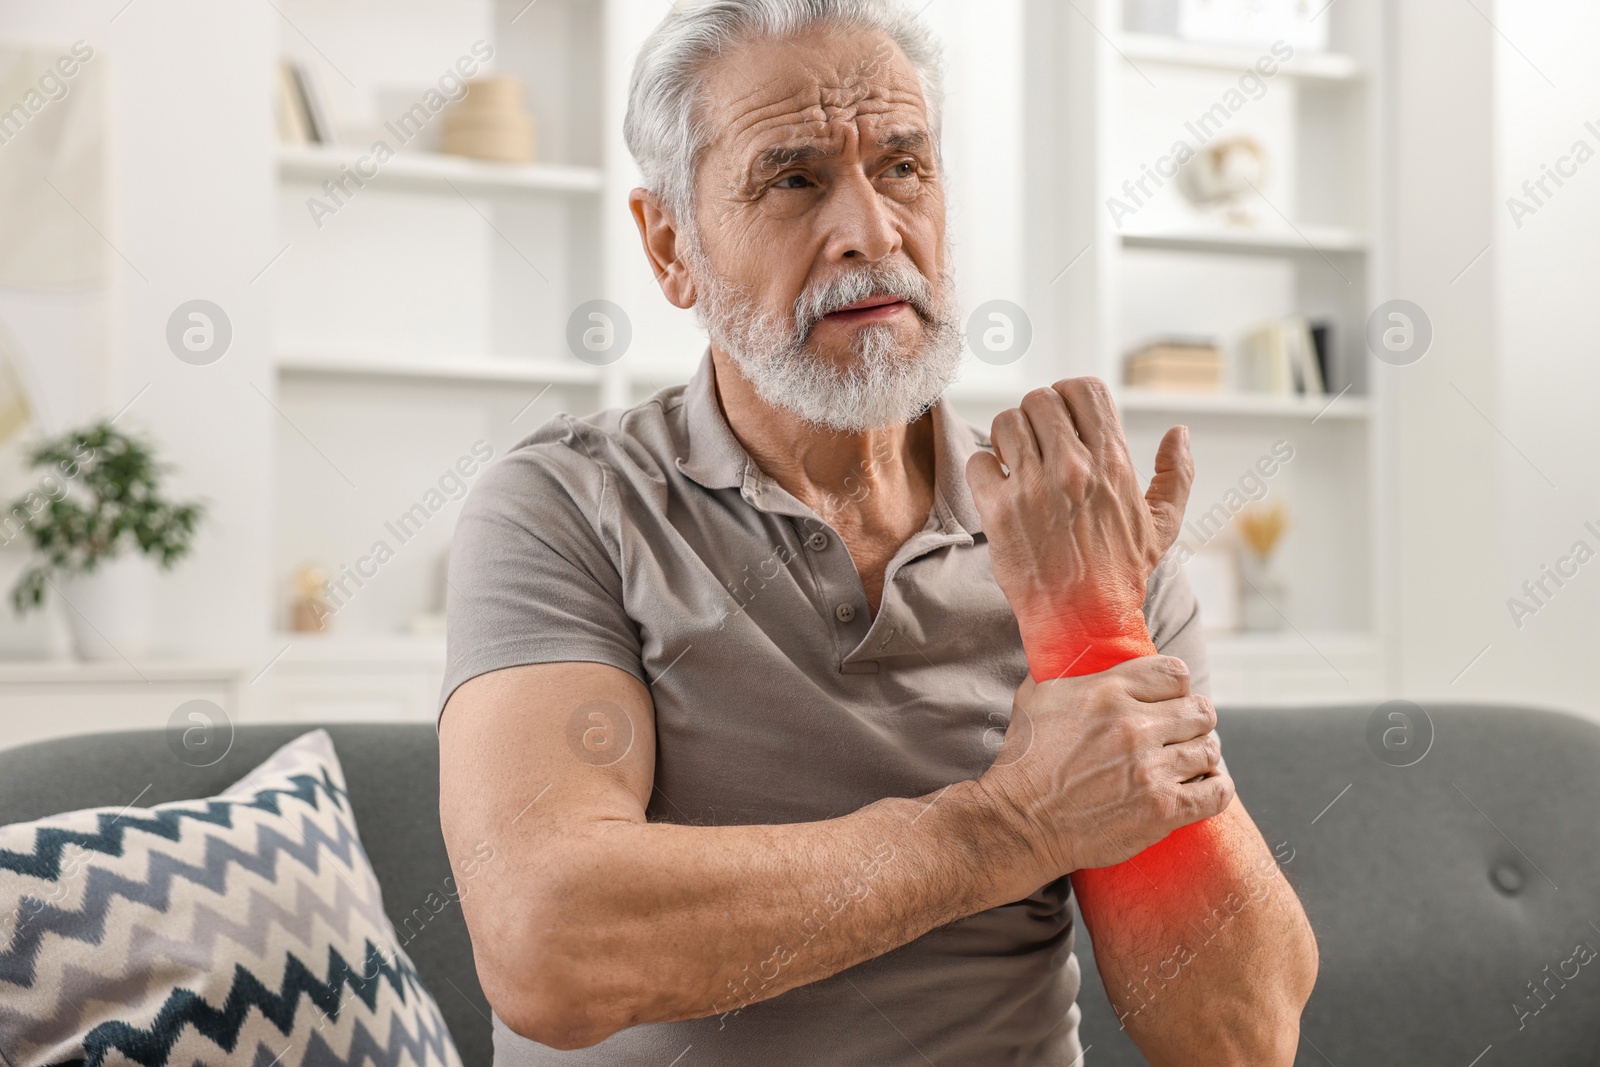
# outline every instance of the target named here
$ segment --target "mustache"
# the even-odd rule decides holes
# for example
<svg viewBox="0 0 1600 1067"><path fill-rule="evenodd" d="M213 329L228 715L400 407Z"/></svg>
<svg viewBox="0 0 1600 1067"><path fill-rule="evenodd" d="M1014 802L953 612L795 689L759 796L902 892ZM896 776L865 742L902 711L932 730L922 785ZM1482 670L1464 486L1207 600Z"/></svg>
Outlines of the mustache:
<svg viewBox="0 0 1600 1067"><path fill-rule="evenodd" d="M794 321L797 337L803 342L818 322L827 315L870 298L888 296L905 301L926 324L937 320L939 289L908 261L893 261L853 269L807 287L795 302Z"/></svg>

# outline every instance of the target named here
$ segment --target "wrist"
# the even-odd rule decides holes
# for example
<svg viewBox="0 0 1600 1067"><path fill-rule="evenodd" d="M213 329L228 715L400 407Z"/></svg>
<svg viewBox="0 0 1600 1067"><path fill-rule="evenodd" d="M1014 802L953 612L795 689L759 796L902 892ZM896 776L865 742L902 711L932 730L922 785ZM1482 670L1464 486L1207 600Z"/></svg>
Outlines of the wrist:
<svg viewBox="0 0 1600 1067"><path fill-rule="evenodd" d="M1130 659L1156 652L1142 613L1142 604L1113 606L1087 611L1080 607L1069 611L1017 613L1027 663L1036 681L1096 673Z"/></svg>
<svg viewBox="0 0 1600 1067"><path fill-rule="evenodd" d="M999 779L1005 775L1004 768L992 768L979 778L959 783L950 792L963 788L959 800L966 840L970 842L973 868L979 875L981 900L976 910L985 910L1023 899L1060 874L1038 853L1036 829L1025 808L1014 796L1008 784Z"/></svg>

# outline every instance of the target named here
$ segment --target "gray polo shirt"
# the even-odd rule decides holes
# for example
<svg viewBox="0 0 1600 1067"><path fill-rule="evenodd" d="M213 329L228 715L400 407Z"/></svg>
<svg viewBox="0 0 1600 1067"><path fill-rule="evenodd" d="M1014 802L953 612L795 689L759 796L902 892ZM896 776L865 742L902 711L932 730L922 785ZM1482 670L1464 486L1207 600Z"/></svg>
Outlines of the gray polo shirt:
<svg viewBox="0 0 1600 1067"><path fill-rule="evenodd" d="M991 573L988 547L964 474L967 456L990 441L943 400L934 407L936 498L925 524L889 561L878 615L871 615L854 563L831 526L761 471L735 438L720 409L709 350L689 384L664 389L633 408L551 419L479 478L465 505L451 549L447 671L439 707L460 683L482 673L520 664L580 660L610 664L639 678L652 691L658 756L648 818L691 825L778 824L840 817L884 797L916 797L982 774L993 761L1015 689L1027 672L1017 624ZM1026 899L963 919L844 972L722 1016L630 1028L589 1049L561 1053L516 1035L495 1018L496 1065L812 1065L1015 1064L1056 1067L1076 1065L1079 979L1069 881L1062 877ZM1196 692L1208 690L1208 670L1194 595L1181 574L1152 580L1144 612L1157 647L1188 662Z"/></svg>

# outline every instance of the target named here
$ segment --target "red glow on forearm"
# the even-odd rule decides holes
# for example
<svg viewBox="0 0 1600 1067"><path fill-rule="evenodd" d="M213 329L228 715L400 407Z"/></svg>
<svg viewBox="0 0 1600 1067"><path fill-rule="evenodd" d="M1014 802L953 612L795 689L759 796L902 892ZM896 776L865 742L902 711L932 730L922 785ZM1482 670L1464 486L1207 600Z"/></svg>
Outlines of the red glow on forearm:
<svg viewBox="0 0 1600 1067"><path fill-rule="evenodd" d="M1227 892L1221 859L1221 837L1215 822L1209 818L1180 828L1125 862L1110 867L1081 869L1071 875L1081 912L1094 933L1097 952L1107 955L1122 950L1166 953L1185 936L1185 928L1208 912L1211 902ZM1084 623L1070 627L1058 623L1044 633L1042 627L1023 627L1030 672L1036 681L1096 673L1138 656L1158 654L1140 615L1132 618L1107 618L1100 627Z"/></svg>

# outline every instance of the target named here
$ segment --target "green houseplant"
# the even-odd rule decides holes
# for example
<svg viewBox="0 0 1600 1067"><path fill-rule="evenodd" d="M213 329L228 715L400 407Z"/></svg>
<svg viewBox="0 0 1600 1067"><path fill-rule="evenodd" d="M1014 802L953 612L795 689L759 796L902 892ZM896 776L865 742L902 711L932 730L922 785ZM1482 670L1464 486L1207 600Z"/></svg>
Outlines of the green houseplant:
<svg viewBox="0 0 1600 1067"><path fill-rule="evenodd" d="M7 540L24 533L37 558L21 575L11 593L12 604L19 614L43 605L47 591L62 581L80 594L61 592L73 610L69 614L81 654L92 640L81 632L80 623L116 646L109 630L126 630L114 623L142 613L138 590L125 583L113 586L111 571L129 572L123 561L147 561L166 571L188 554L205 506L199 501L171 502L162 495L162 479L170 468L156 460L151 443L101 422L45 440L28 453L29 468L44 471L38 488L11 503L3 520ZM124 640L143 639L136 633Z"/></svg>

